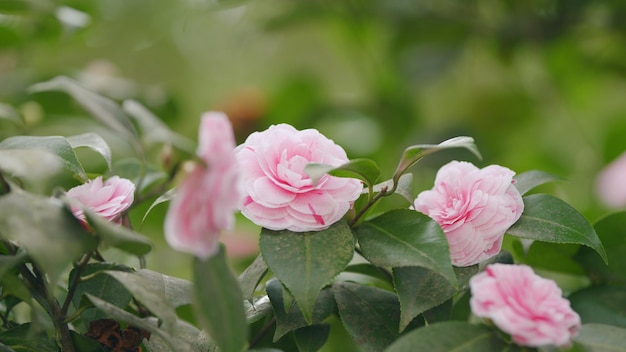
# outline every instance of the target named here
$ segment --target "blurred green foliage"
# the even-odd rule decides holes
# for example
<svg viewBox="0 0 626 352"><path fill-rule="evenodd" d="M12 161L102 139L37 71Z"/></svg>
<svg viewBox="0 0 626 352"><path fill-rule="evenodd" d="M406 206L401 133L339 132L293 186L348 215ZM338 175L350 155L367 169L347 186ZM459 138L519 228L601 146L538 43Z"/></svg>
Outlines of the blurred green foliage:
<svg viewBox="0 0 626 352"><path fill-rule="evenodd" d="M113 160L134 152L127 142L97 126L71 98L59 92L29 93L28 86L64 74L99 92L119 101L131 98L140 101L176 131L195 140L196 128L201 111L223 110L232 118L240 142L251 132L284 121L300 129L315 127L344 147L352 158L371 157L381 165L384 179L389 178L404 146L418 143L436 143L456 135L473 136L484 157L481 162L465 151L444 152L422 163L414 192L430 187L436 169L452 158L466 159L478 164L500 164L519 172L540 168L567 180L550 188L592 220L604 213L593 194L593 180L598 170L626 149L626 46L626 3L620 0L589 1L575 0L363 0L251 1L229 0L96 0L92 1L0 0L0 139L16 134L69 135L97 131L113 146ZM143 232L160 234L165 207L157 207L147 219ZM189 263L177 264L177 257L157 269L178 274ZM94 160L93 170L103 170L102 160ZM160 149L149 154L158 160ZM25 122L14 122L15 113Z"/></svg>

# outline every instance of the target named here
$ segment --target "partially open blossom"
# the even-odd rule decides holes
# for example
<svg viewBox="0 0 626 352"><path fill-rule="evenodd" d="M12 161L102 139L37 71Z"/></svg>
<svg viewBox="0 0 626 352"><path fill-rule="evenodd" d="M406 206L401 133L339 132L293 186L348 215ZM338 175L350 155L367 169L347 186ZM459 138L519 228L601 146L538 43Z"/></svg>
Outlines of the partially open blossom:
<svg viewBox="0 0 626 352"><path fill-rule="evenodd" d="M468 162L453 161L443 166L437 173L434 188L420 193L414 203L414 208L436 220L442 228L448 240L452 264L456 266L470 266L500 253L504 232L521 217L524 206L521 195L513 184L514 171L501 166L493 165L480 169Z"/></svg>
<svg viewBox="0 0 626 352"><path fill-rule="evenodd" d="M601 170L596 179L596 193L604 205L610 208L622 208L626 207L626 152L624 153Z"/></svg>
<svg viewBox="0 0 626 352"><path fill-rule="evenodd" d="M119 222L121 214L125 211L132 205L134 198L135 185L130 180L114 176L104 181L101 175L100 176L84 184L75 187L67 191L66 196L72 200L72 212L81 222L86 223L86 218L84 214L83 207L92 211L109 221L114 222Z"/></svg>
<svg viewBox="0 0 626 352"><path fill-rule="evenodd" d="M234 134L230 122L225 114L217 112L209 112L202 115L199 131L199 145L197 151L198 156L204 161L205 165L195 164L190 164L187 177L177 189L176 194L169 207L165 221L164 230L166 239L170 246L175 249L193 254L204 259L216 253L219 243L218 238L221 231L232 227L234 223L234 212L238 209L242 195L241 188L239 184L239 171L234 152L235 144Z"/></svg>
<svg viewBox="0 0 626 352"><path fill-rule="evenodd" d="M579 315L571 309L569 301L562 297L562 292L554 281L540 277L534 273L531 267L524 265L493 264L486 267L485 271L478 274L471 278L470 283L471 294L470 305L474 315L492 320L497 327L511 336L516 344L533 347L552 345L557 346L566 346L578 332L581 323Z"/></svg>
<svg viewBox="0 0 626 352"><path fill-rule="evenodd" d="M242 168L243 180L246 193L241 213L256 224L272 230L289 230L297 232L314 231L325 229L342 218L362 192L362 184L359 180L325 175L314 185L304 169L308 163L319 163L337 166L348 162L345 150L312 128L300 131L287 124L272 125L265 131L252 133L243 144L236 148L237 157Z"/></svg>

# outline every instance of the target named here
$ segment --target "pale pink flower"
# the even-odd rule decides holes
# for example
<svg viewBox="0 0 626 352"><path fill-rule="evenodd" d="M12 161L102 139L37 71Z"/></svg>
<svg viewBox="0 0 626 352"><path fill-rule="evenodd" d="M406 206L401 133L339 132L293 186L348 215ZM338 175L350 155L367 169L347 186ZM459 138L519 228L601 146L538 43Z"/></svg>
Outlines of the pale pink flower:
<svg viewBox="0 0 626 352"><path fill-rule="evenodd" d="M470 266L500 253L504 232L521 217L524 206L521 195L513 184L514 171L501 166L493 165L480 169L468 162L452 161L441 168L437 173L434 188L420 193L414 203L415 210L424 213L439 223L448 240L452 264L456 266Z"/></svg>
<svg viewBox="0 0 626 352"><path fill-rule="evenodd" d="M214 255L219 247L219 235L221 231L232 228L235 221L234 214L238 209L242 196L241 187L239 183L239 170L236 158L234 153L235 141L232 125L225 114L218 112L209 112L202 115L199 131L199 144L197 152L206 165L193 164L186 178L178 188L166 215L164 229L166 240L172 248L193 254L203 259Z"/></svg>
<svg viewBox="0 0 626 352"><path fill-rule="evenodd" d="M534 273L531 267L524 265L493 264L486 267L485 271L473 276L470 281L471 297L470 304L473 314L479 317L490 319L497 327L511 336L516 344L534 347L552 345L561 347L568 345L570 341L578 332L581 323L579 315L571 309L569 301L562 297L562 292L554 281L540 277Z"/></svg>
<svg viewBox="0 0 626 352"><path fill-rule="evenodd" d="M304 169L308 163L319 163L337 166L348 162L345 150L312 128L300 131L287 124L272 125L266 131L252 133L243 144L237 147L236 152L241 167L246 196L242 208L242 214L258 225L273 230L288 230L297 232L314 231L325 229L342 218L362 192L362 184L359 180L325 175L314 185Z"/></svg>
<svg viewBox="0 0 626 352"><path fill-rule="evenodd" d="M90 210L111 222L120 222L120 215L132 205L134 198L135 185L130 180L114 176L104 181L101 175L100 176L84 184L74 187L66 192L67 197L71 199L71 206L74 216L79 219L82 223L86 223L86 218L82 207Z"/></svg>
<svg viewBox="0 0 626 352"><path fill-rule="evenodd" d="M626 207L626 153L623 154L606 166L605 168L601 170L596 179L596 192L599 198L605 206L616 209Z"/></svg>

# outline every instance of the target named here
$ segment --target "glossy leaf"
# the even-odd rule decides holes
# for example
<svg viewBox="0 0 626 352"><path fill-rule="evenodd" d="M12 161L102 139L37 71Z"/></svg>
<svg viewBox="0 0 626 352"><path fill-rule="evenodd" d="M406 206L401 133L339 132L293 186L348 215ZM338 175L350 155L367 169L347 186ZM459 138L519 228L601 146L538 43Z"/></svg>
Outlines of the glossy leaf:
<svg viewBox="0 0 626 352"><path fill-rule="evenodd" d="M123 110L131 116L137 123L141 131L143 140L148 144L161 143L169 143L189 153L193 154L195 150L194 143L185 137L174 132L170 129L156 116L144 106L135 100L127 100L122 103Z"/></svg>
<svg viewBox="0 0 626 352"><path fill-rule="evenodd" d="M36 182L38 182L52 176L63 169L63 163L61 159L50 151L42 149L26 149L6 150L0 149L0 169L4 172L12 176Z"/></svg>
<svg viewBox="0 0 626 352"><path fill-rule="evenodd" d="M76 350L82 352L108 352L96 339L90 338L71 330L70 332L73 344Z"/></svg>
<svg viewBox="0 0 626 352"><path fill-rule="evenodd" d="M549 173L537 170L533 170L518 174L514 178L515 183L514 184L518 191L523 195L534 188L547 183L556 181L560 180L560 178Z"/></svg>
<svg viewBox="0 0 626 352"><path fill-rule="evenodd" d="M409 168L415 164L425 156L441 150L456 148L465 148L471 152L480 159L482 158L477 148L474 143L474 139L466 136L461 136L459 137L455 137L435 145L416 145L408 147L404 151L394 174L393 178L396 183L399 179Z"/></svg>
<svg viewBox="0 0 626 352"><path fill-rule="evenodd" d="M327 174L334 176L341 177L356 178L362 180L367 186L373 186L380 176L381 171L378 165L373 161L369 159L354 159L346 163L339 166L333 166L324 164L312 163L307 164L304 170L309 176L314 184L318 182L320 178Z"/></svg>
<svg viewBox="0 0 626 352"><path fill-rule="evenodd" d="M238 279L241 287L244 299L251 302L257 287L263 276L267 273L268 269L267 265L263 259L260 253L251 264L240 274Z"/></svg>
<svg viewBox="0 0 626 352"><path fill-rule="evenodd" d="M0 340L2 345L12 348L13 351L18 352L58 352L59 349L54 340L54 339L47 336L43 333L37 333L32 324L26 323L0 333Z"/></svg>
<svg viewBox="0 0 626 352"><path fill-rule="evenodd" d="M304 318L300 309L294 301L286 306L285 299L282 286L278 280L270 280L266 285L266 290L272 305L276 319L276 329L273 338L274 342L278 341L281 337L293 330L310 325ZM321 324L328 316L334 312L335 307L335 303L332 291L329 289L325 289L320 292L317 298L312 314L312 324Z"/></svg>
<svg viewBox="0 0 626 352"><path fill-rule="evenodd" d="M190 346L192 352L218 352L217 348L209 338L205 331L200 330L194 326L182 320L178 320L176 327L176 339L186 341ZM159 336L153 336L148 340L144 340L143 344L149 352L167 352L178 351L177 349L173 350L168 344L168 343ZM153 317L146 320L153 324L159 324Z"/></svg>
<svg viewBox="0 0 626 352"><path fill-rule="evenodd" d="M410 332L403 336L386 349L385 352L410 352L417 351L440 352L447 352L451 351L460 352L491 351L501 351L505 348L505 344L500 338L495 331L483 326L472 325L464 322L442 322L423 327Z"/></svg>
<svg viewBox="0 0 626 352"><path fill-rule="evenodd" d="M247 344L248 329L244 310L243 297L239 283L229 267L223 244L217 253L205 261L195 258L193 266L194 297L197 318L201 326L207 330L212 339L222 352L240 352L244 350Z"/></svg>
<svg viewBox="0 0 626 352"><path fill-rule="evenodd" d="M85 215L89 224L94 230L95 232L102 240L106 244L124 251L141 257L151 251L152 247L149 239L123 226L112 223L88 210L85 210Z"/></svg>
<svg viewBox="0 0 626 352"><path fill-rule="evenodd" d="M69 78L63 76L59 76L48 81L39 83L34 85L30 88L30 92L57 91L61 91L67 93L95 118L106 126L126 137L134 138L137 135L134 127L125 113L114 101L110 99L95 93Z"/></svg>
<svg viewBox="0 0 626 352"><path fill-rule="evenodd" d="M361 351L379 352L383 350L399 337L398 328L400 317L400 305L396 295L388 291L372 287L349 282L341 282L333 284L333 291L342 323Z"/></svg>
<svg viewBox="0 0 626 352"><path fill-rule="evenodd" d="M117 306L117 307L124 308L131 302L132 296L128 290L117 280L111 276L103 274L103 270L130 270L130 268L125 268L112 263L93 263L86 266L81 273L81 281L76 287L73 299L73 303L76 308L80 307L81 298L84 293L90 294ZM70 281L73 281L77 270L73 270L70 274Z"/></svg>
<svg viewBox="0 0 626 352"><path fill-rule="evenodd" d="M325 344L327 339L330 332L330 326L327 324L323 324L319 325L314 325L298 329L294 333L294 335L299 352L316 352Z"/></svg>
<svg viewBox="0 0 626 352"><path fill-rule="evenodd" d="M165 341L170 348L178 352L192 352L193 349L188 342L177 337L158 327L158 322L149 318L142 319L114 305L87 293L86 296L93 304L97 308L106 314L110 318L120 322L126 323L147 331Z"/></svg>
<svg viewBox="0 0 626 352"><path fill-rule="evenodd" d="M608 215L595 223L594 227L597 234L606 249L608 260L608 266L588 247L581 247L575 258L580 263L590 272L590 276L596 280L606 283L619 285L626 288L626 212L622 211Z"/></svg>
<svg viewBox="0 0 626 352"><path fill-rule="evenodd" d="M59 157L62 161L63 167L79 177L83 180L87 180L87 176L74 151L70 143L66 138L58 136L13 136L15 137L10 137L0 142L0 149L16 150L35 149L43 149L48 151Z"/></svg>
<svg viewBox="0 0 626 352"><path fill-rule="evenodd" d="M408 209L397 209L388 212L355 228L355 232L363 255L372 263L377 266L391 268L410 266L419 266L427 268L439 274L448 280L451 284L456 285L456 278L450 260L448 243L444 233L436 222L424 214Z"/></svg>
<svg viewBox="0 0 626 352"><path fill-rule="evenodd" d="M433 271L423 267L399 267L393 269L394 284L401 306L401 316L399 328L400 332L406 328L416 316L428 310L438 306L450 299L460 290L450 284L450 282L439 274ZM477 265L463 268L454 268L458 276L459 283L464 286L468 283L470 278L479 271Z"/></svg>
<svg viewBox="0 0 626 352"><path fill-rule="evenodd" d="M602 324L583 324L579 332L579 335L574 338L574 341L584 347L585 351L594 352L598 352L623 351L626 344L626 329L614 326Z"/></svg>
<svg viewBox="0 0 626 352"><path fill-rule="evenodd" d="M246 300L243 302L245 311L246 319L247 323L251 324L273 313L273 308L270 300L267 295L254 299L253 303Z"/></svg>
<svg viewBox="0 0 626 352"><path fill-rule="evenodd" d="M111 150L109 146L104 139L95 133L86 133L84 134L67 137L67 140L73 149L84 147L88 148L96 152L102 156L106 162L109 170L111 169L111 165L112 155Z"/></svg>
<svg viewBox="0 0 626 352"><path fill-rule="evenodd" d="M176 313L172 304L167 298L164 292L164 289L160 290L156 289L154 282L147 279L138 273L119 271L106 271L105 273L120 282L132 295L138 302L163 322L162 327L169 333L173 333L177 318Z"/></svg>
<svg viewBox="0 0 626 352"><path fill-rule="evenodd" d="M192 283L189 281L163 274L147 269L140 269L135 274L143 278L148 286L147 289L158 293L164 297L173 307L177 307L193 303L192 290Z"/></svg>
<svg viewBox="0 0 626 352"><path fill-rule="evenodd" d="M588 221L575 209L563 201L550 195L544 194L538 194L523 197L525 207L522 215L518 221L507 231L507 233L518 237L548 242L561 243L571 243L584 245L593 249L601 256L605 263L607 262L607 256L604 248L594 229Z"/></svg>
<svg viewBox="0 0 626 352"><path fill-rule="evenodd" d="M581 317L582 324L593 323L609 324L626 328L626 292L623 288L610 286L591 286L591 287L575 292L568 297L572 307Z"/></svg>
<svg viewBox="0 0 626 352"><path fill-rule="evenodd" d="M18 242L49 277L51 282L55 282L59 276L72 261L77 259L80 255L96 247L96 242L93 236L85 231L77 220L60 200L47 197L42 197L23 192L13 192L0 197L0 237Z"/></svg>
<svg viewBox="0 0 626 352"><path fill-rule="evenodd" d="M584 275L585 273L581 265L574 261L573 256L581 246L573 244L554 243L535 241L530 246L525 257L525 263L535 268L545 269L555 272L567 273L577 275ZM597 258L599 262L602 262L595 252L590 249L593 253L594 258Z"/></svg>
<svg viewBox="0 0 626 352"><path fill-rule="evenodd" d="M260 242L261 253L269 268L290 292L300 307L307 322L312 322L312 311L319 292L325 286L336 276L346 268L353 256L354 250L354 239L351 231L345 221L339 221L327 229L321 231L296 233L288 231L274 231L263 229L261 233Z"/></svg>
<svg viewBox="0 0 626 352"><path fill-rule="evenodd" d="M394 193L399 195L406 199L412 205L415 199L412 193L412 188L413 174L409 173L401 175L397 182ZM391 179L384 182L374 185L373 190L375 192L380 192L384 190L387 192L394 189L394 181L395 180Z"/></svg>

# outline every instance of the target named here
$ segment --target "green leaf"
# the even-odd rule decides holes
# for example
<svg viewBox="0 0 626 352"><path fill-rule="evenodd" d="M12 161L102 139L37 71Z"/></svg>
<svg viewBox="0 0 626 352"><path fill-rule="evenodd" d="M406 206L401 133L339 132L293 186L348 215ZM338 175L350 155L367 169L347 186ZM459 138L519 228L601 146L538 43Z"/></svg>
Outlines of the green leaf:
<svg viewBox="0 0 626 352"><path fill-rule="evenodd" d="M378 279L386 283L392 284L393 280L392 276L386 269L379 267L373 265L369 263L359 263L357 264L352 264L347 267L343 272L362 274L374 278Z"/></svg>
<svg viewBox="0 0 626 352"><path fill-rule="evenodd" d="M177 317L173 306L166 296L164 287L157 287L158 283L153 280L146 279L145 274L143 276L137 273L118 271L105 271L104 273L112 277L121 283L132 295L139 303L162 321L164 330L170 333L174 333Z"/></svg>
<svg viewBox="0 0 626 352"><path fill-rule="evenodd" d="M590 272L590 276L595 279L606 283L619 285L623 287L626 287L626 255L626 212L620 212L611 214L597 221L594 226L596 233L606 249L608 260L608 266L588 247L581 247L574 258L586 268Z"/></svg>
<svg viewBox="0 0 626 352"><path fill-rule="evenodd" d="M278 280L270 280L266 285L266 290L272 305L276 319L276 329L273 338L274 342L278 341L281 337L293 330L310 325L304 318L301 311L293 300L286 306L282 286ZM312 314L312 324L320 324L330 315L334 312L335 307L335 303L332 291L328 288L321 291L317 298Z"/></svg>
<svg viewBox="0 0 626 352"><path fill-rule="evenodd" d="M568 297L572 307L580 316L583 324L592 323L598 323L618 326L626 328L626 291L622 288L610 286L591 286L591 287L575 292Z"/></svg>
<svg viewBox="0 0 626 352"><path fill-rule="evenodd" d="M185 137L174 132L170 129L156 116L144 106L138 102L133 100L127 100L123 102L122 106L125 112L135 119L142 133L142 137L145 143L149 144L162 143L169 143L189 153L194 154L195 152L195 148L194 143Z"/></svg>
<svg viewBox="0 0 626 352"><path fill-rule="evenodd" d="M294 335L299 352L316 352L325 344L329 334L330 330L330 325L326 324L322 324L320 325L314 325L306 327L301 328L295 331Z"/></svg>
<svg viewBox="0 0 626 352"><path fill-rule="evenodd" d="M399 337L398 328L400 317L400 306L397 296L388 291L372 287L349 282L342 282L333 284L333 291L342 323L361 351L377 352L383 350Z"/></svg>
<svg viewBox="0 0 626 352"><path fill-rule="evenodd" d="M111 173L130 180L136 185L138 194L144 194L156 185L160 185L169 178L168 174L151 164L143 162L136 158L127 158L118 161L113 165L113 169Z"/></svg>
<svg viewBox="0 0 626 352"><path fill-rule="evenodd" d="M78 221L60 200L51 198L37 196L24 192L14 192L0 197L0 238L17 241L22 248L31 256L40 269L47 273L51 282L55 283L59 276L72 261L77 259L80 255L95 248L96 244L95 238L84 230Z"/></svg>
<svg viewBox="0 0 626 352"><path fill-rule="evenodd" d="M50 177L62 170L63 166L63 161L57 156L48 150L40 149L26 149L4 150L0 149L0 169L12 176L31 181L35 183Z"/></svg>
<svg viewBox="0 0 626 352"><path fill-rule="evenodd" d="M222 352L240 352L244 350L247 344L248 329L244 309L242 292L237 279L233 274L228 264L223 244L217 254L209 258L204 262L197 258L194 261L193 267L195 306L200 325L206 329L213 340Z"/></svg>
<svg viewBox="0 0 626 352"><path fill-rule="evenodd" d="M392 267L419 266L427 268L439 274L448 280L451 284L456 285L456 278L450 260L448 243L444 233L436 222L427 216L416 211L407 209L397 209L388 212L355 228L355 231L363 256L376 266L391 268Z"/></svg>
<svg viewBox="0 0 626 352"><path fill-rule="evenodd" d="M106 244L137 256L142 256L150 252L152 248L152 246L149 239L123 226L112 223L88 210L84 208L86 219L95 232L102 240Z"/></svg>
<svg viewBox="0 0 626 352"><path fill-rule="evenodd" d="M403 336L391 345L385 352L410 352L417 351L440 352L447 352L451 351L460 352L493 351L501 351L505 348L505 344L494 331L482 326L478 326L463 322L442 322L423 327L410 332Z"/></svg>
<svg viewBox="0 0 626 352"><path fill-rule="evenodd" d="M84 293L87 293L104 300L120 308L124 308L130 303L132 296L128 290L117 280L111 276L100 274L105 270L130 270L130 268L124 267L111 263L93 263L87 265L81 272L81 282L76 286L76 290L73 299L73 305L78 309L81 302L81 298ZM70 274L70 282L73 281L76 274L75 268Z"/></svg>
<svg viewBox="0 0 626 352"><path fill-rule="evenodd" d="M112 154L110 148L104 139L95 133L86 133L84 134L67 137L67 140L73 149L84 147L88 148L96 152L102 156L106 162L109 170L111 170L111 164Z"/></svg>
<svg viewBox="0 0 626 352"><path fill-rule="evenodd" d="M567 273L577 275L584 275L585 273L581 265L574 261L573 256L581 246L573 244L553 243L536 241L531 244L525 257L525 263L536 269L539 268L557 272ZM601 262L600 258L594 253L594 258Z"/></svg>
<svg viewBox="0 0 626 352"><path fill-rule="evenodd" d="M250 264L238 278L242 291L244 299L251 302L257 287L259 283L267 272L268 270L267 265L260 254L255 258L252 264Z"/></svg>
<svg viewBox="0 0 626 352"><path fill-rule="evenodd" d="M416 316L445 302L461 290L455 287L446 279L436 272L422 267L399 267L393 269L394 283L401 307L401 316L399 330L401 332L407 327ZM470 278L479 271L477 265L461 268L454 268L458 276L458 280L464 287L468 283Z"/></svg>
<svg viewBox="0 0 626 352"><path fill-rule="evenodd" d="M582 325L578 335L573 340L584 347L586 351L593 352L613 352L623 351L626 344L626 329L604 324L585 324Z"/></svg>
<svg viewBox="0 0 626 352"><path fill-rule="evenodd" d="M170 201L175 197L176 191L175 189L171 189L166 192L158 197L150 206L147 210L142 219L142 223L144 223L148 215L153 209L153 208L162 203Z"/></svg>
<svg viewBox="0 0 626 352"><path fill-rule="evenodd" d="M516 175L514 178L515 182L515 186L519 192L523 195L534 188L547 183L560 180L560 178L556 176L542 171L536 170L532 170Z"/></svg>
<svg viewBox="0 0 626 352"><path fill-rule="evenodd" d="M397 194L401 196L405 199L411 204L413 204L415 199L412 193L412 186L413 174L409 173L401 175L397 182L397 186L394 187L394 180L392 179L383 182L378 184L374 185L373 192L382 192L384 189L386 193L387 192L393 189L395 194Z"/></svg>
<svg viewBox="0 0 626 352"><path fill-rule="evenodd" d="M58 352L59 348L55 343L54 339L50 338L43 333L33 332L32 324L26 323L0 333L0 340L3 345L12 348L13 351L18 352Z"/></svg>
<svg viewBox="0 0 626 352"><path fill-rule="evenodd" d="M17 265L23 262L27 257L26 252L20 252L13 256L11 255L0 255L0 278L2 278L7 271L12 269Z"/></svg>
<svg viewBox="0 0 626 352"><path fill-rule="evenodd" d="M72 146L66 138L58 136L46 136L42 137L36 136L13 136L15 137L10 137L0 142L0 149L16 150L43 149L48 151L61 158L64 168L68 170L73 174L78 176L83 180L87 180L86 174L82 166L78 160Z"/></svg>
<svg viewBox="0 0 626 352"><path fill-rule="evenodd" d="M60 76L48 81L36 84L30 87L30 92L61 91L67 93L95 118L104 125L128 138L135 139L137 134L134 127L127 116L117 103L110 99L95 93L69 78Z"/></svg>
<svg viewBox="0 0 626 352"><path fill-rule="evenodd" d="M455 137L445 141L437 145L416 145L408 147L404 151L400 161L394 173L393 180L397 183L399 179L410 167L414 165L425 156L441 150L456 148L465 148L471 152L480 159L483 159L474 143L474 139L470 137L461 136L459 137Z"/></svg>
<svg viewBox="0 0 626 352"><path fill-rule="evenodd" d="M319 292L325 286L348 265L354 254L354 238L350 229L345 221L339 221L323 231L295 233L290 231L274 231L262 229L260 239L260 247L263 258L270 269L293 296L303 313L305 320L311 324L313 307Z"/></svg>
<svg viewBox="0 0 626 352"><path fill-rule="evenodd" d="M245 310L246 320L249 325L273 313L273 308L268 296L266 295L254 300L253 303L246 300L244 302L244 306Z"/></svg>
<svg viewBox="0 0 626 352"><path fill-rule="evenodd" d="M93 304L97 308L103 312L109 317L117 321L126 323L147 331L165 341L170 348L174 351L181 352L189 352L194 351L187 341L173 335L158 327L158 322L154 319L148 318L142 319L116 306L89 294L85 295Z"/></svg>
<svg viewBox="0 0 626 352"><path fill-rule="evenodd" d="M198 330L196 327L182 320L178 320L176 328L176 338L188 342L191 346L193 352L218 352L216 347L207 335L205 331ZM151 336L150 340L144 340L143 344L149 352L170 352L174 351L178 352L178 349L172 349L165 340L162 339L158 336ZM154 324L158 323L153 318L152 318L146 320Z"/></svg>
<svg viewBox="0 0 626 352"><path fill-rule="evenodd" d="M556 243L571 243L584 245L593 249L601 256L605 263L607 263L607 256L604 248L594 229L588 221L575 209L563 201L550 195L544 194L538 194L523 197L525 208L521 217L506 233L523 238Z"/></svg>
<svg viewBox="0 0 626 352"><path fill-rule="evenodd" d="M367 159L353 159L346 163L339 166L334 166L316 163L310 163L306 165L304 171L309 175L314 185L326 174L338 177L356 178L365 182L366 185L373 186L380 176L381 172L380 168L373 160Z"/></svg>
<svg viewBox="0 0 626 352"><path fill-rule="evenodd" d="M87 337L76 332L72 330L70 332L73 344L77 351L84 352L107 352L107 350L94 339Z"/></svg>
<svg viewBox="0 0 626 352"><path fill-rule="evenodd" d="M168 302L170 302L173 307L178 307L184 305L193 304L193 299L192 292L193 286L191 282L186 280L162 274L161 273L146 269L140 269L135 274L143 278L148 285L148 289L152 291L157 292L166 298Z"/></svg>

